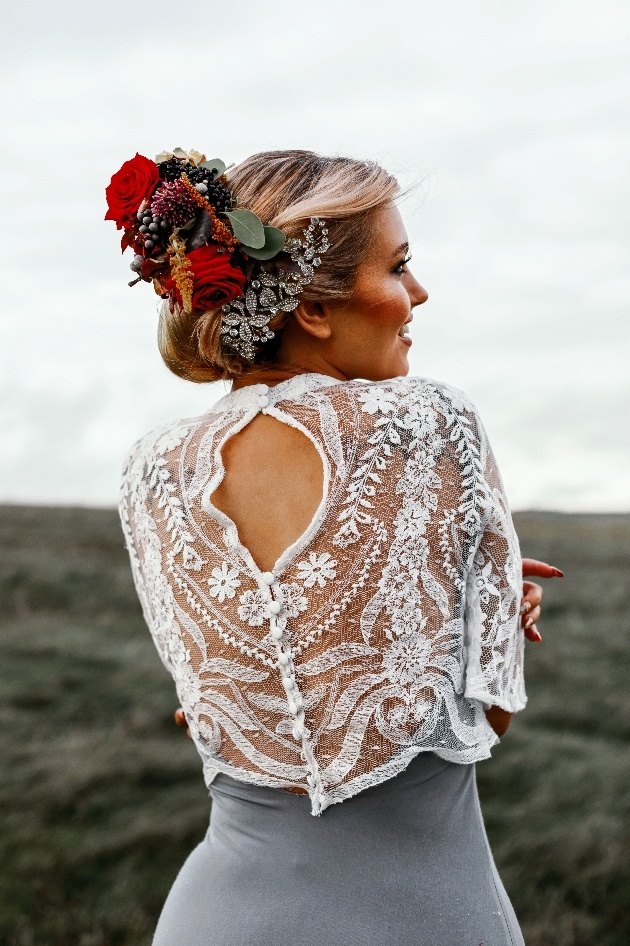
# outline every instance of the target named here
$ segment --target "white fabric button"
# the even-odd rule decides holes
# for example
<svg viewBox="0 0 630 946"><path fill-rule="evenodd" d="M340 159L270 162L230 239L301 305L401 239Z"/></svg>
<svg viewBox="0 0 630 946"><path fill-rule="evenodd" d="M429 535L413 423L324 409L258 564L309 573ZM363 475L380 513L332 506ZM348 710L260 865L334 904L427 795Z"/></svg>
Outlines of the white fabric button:
<svg viewBox="0 0 630 946"><path fill-rule="evenodd" d="M278 658L281 665L285 666L289 663L289 659L290 659L288 655L284 653L281 653Z"/></svg>
<svg viewBox="0 0 630 946"><path fill-rule="evenodd" d="M280 640L283 636L283 632L281 628L277 626L273 626L270 631L272 637L276 640Z"/></svg>
<svg viewBox="0 0 630 946"><path fill-rule="evenodd" d="M296 704L293 700L289 700L288 702L288 706L289 710L292 714L296 714L297 708Z"/></svg>
<svg viewBox="0 0 630 946"><path fill-rule="evenodd" d="M280 602L275 600L269 601L268 607L270 612L275 615L279 614L282 606Z"/></svg>
<svg viewBox="0 0 630 946"><path fill-rule="evenodd" d="M259 407L264 408L268 406L269 404L269 399L266 395L262 395L258 397L257 402Z"/></svg>
<svg viewBox="0 0 630 946"><path fill-rule="evenodd" d="M276 578L272 572L263 572L261 576L262 581L266 584L270 586L274 584L276 580Z"/></svg>
<svg viewBox="0 0 630 946"><path fill-rule="evenodd" d="M262 383L258 385L258 389L259 389L261 395L264 394L268 393L269 389L269 388L268 384Z"/></svg>
<svg viewBox="0 0 630 946"><path fill-rule="evenodd" d="M289 691L293 689L294 683L293 679L292 679L288 677L283 677L282 680L283 685L285 689L285 690Z"/></svg>

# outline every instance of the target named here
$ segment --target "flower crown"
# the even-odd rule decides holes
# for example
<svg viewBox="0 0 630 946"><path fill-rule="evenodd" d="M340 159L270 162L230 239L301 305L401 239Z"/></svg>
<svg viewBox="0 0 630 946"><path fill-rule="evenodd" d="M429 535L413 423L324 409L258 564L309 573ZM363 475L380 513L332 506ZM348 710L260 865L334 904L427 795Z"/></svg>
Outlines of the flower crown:
<svg viewBox="0 0 630 946"><path fill-rule="evenodd" d="M330 246L325 225L313 216L301 239L287 239L282 229L265 225L254 212L240 207L224 176L226 165L219 159L207 160L203 154L178 148L171 152L163 152L153 161L139 154L118 169L106 190L108 209L104 219L114 221L118 229L123 229L122 250L132 247L135 254L130 266L136 277L129 283L130 287L141 281L152 282L156 293L187 312L222 309L221 344L252 362L262 345L275 335L267 325L278 312L291 312L298 306L298 295L313 278L321 256ZM267 265L280 254L289 256L284 267Z"/></svg>

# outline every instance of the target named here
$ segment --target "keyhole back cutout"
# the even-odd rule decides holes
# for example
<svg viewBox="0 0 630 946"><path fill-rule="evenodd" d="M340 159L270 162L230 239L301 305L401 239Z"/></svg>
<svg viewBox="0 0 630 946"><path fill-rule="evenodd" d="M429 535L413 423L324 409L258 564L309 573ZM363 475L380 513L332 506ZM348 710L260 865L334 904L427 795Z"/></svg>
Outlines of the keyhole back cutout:
<svg viewBox="0 0 630 946"><path fill-rule="evenodd" d="M229 437L220 451L225 472L222 480L210 497L211 504L235 523L240 541L261 571L270 571L285 551L302 537L309 528L323 499L324 485L324 470L321 456L311 439L300 430L267 414L257 414L244 428Z"/></svg>

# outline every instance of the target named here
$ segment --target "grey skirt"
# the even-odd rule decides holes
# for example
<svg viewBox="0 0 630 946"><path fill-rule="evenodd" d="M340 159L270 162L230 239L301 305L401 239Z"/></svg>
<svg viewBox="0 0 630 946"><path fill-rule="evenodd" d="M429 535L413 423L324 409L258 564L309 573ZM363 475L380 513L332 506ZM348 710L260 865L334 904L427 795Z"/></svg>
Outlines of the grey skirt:
<svg viewBox="0 0 630 946"><path fill-rule="evenodd" d="M212 806L208 834L186 860L167 898L154 937L153 946L525 946L516 918L495 867L487 840L477 794L474 765L452 764L430 753L420 753L403 773L325 810L319 818L311 815L308 797L276 789L249 785L219 773L211 786Z"/></svg>

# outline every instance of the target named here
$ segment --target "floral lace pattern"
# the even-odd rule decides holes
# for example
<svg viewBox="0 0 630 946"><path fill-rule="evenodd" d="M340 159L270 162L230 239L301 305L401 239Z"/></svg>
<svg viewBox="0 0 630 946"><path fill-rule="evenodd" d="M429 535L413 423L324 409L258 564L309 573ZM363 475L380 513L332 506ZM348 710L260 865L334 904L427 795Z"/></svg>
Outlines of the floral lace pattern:
<svg viewBox="0 0 630 946"><path fill-rule="evenodd" d="M399 378L383 382L342 381L307 373L268 389L258 384L229 393L201 417L176 422L146 436L134 447L124 470L120 512L142 609L161 657L175 681L209 784L219 770L258 785L307 788L315 814L402 770L419 751L431 751L450 761L468 763L487 757L496 739L483 710L493 704L512 712L524 707L523 641L518 614L521 590L521 555L501 481L479 414L461 391L429 379ZM272 573L261 573L227 520L208 501L222 473L219 445L261 411L310 434L326 470L324 499L308 530L280 559Z"/></svg>
<svg viewBox="0 0 630 946"><path fill-rule="evenodd" d="M316 584L323 589L329 580L334 579L336 575L335 567L338 563L332 558L329 553L325 552L318 556L315 552L311 552L307 561L302 561L298 563L298 568L300 572L299 578L303 583L305 588L311 588Z"/></svg>
<svg viewBox="0 0 630 946"><path fill-rule="evenodd" d="M267 598L260 589L246 591L240 598L240 604L237 610L239 618L253 626L257 627L261 626L269 615L268 602Z"/></svg>
<svg viewBox="0 0 630 946"><path fill-rule="evenodd" d="M211 576L207 581L211 596L215 597L221 604L227 598L234 598L237 589L241 583L238 578L239 572L237 568L229 568L227 564L223 562L220 567L216 567L212 569Z"/></svg>

